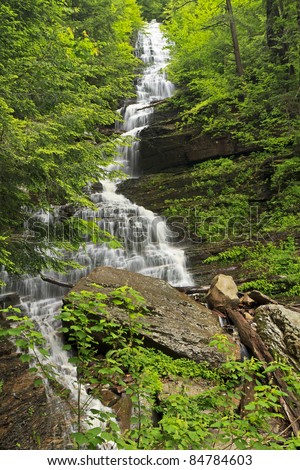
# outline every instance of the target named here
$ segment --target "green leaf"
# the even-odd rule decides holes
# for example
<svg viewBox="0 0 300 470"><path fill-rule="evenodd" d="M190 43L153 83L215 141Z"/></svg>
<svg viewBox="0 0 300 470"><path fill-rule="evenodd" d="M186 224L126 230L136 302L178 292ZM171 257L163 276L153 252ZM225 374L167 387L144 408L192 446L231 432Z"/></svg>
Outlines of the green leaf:
<svg viewBox="0 0 300 470"><path fill-rule="evenodd" d="M23 339L17 339L15 342L16 346L20 347L21 348L27 348L28 344L28 341L27 341Z"/></svg>
<svg viewBox="0 0 300 470"><path fill-rule="evenodd" d="M42 385L43 384L43 380L41 379L35 379L34 384L35 387L38 387Z"/></svg>
<svg viewBox="0 0 300 470"><path fill-rule="evenodd" d="M26 363L32 361L32 356L28 354L22 354L20 357L21 362Z"/></svg>
<svg viewBox="0 0 300 470"><path fill-rule="evenodd" d="M89 442L87 437L82 433L76 432L77 433L73 433L71 436L79 446L82 446L88 443Z"/></svg>
<svg viewBox="0 0 300 470"><path fill-rule="evenodd" d="M39 352L45 357L49 357L50 354L48 350L43 348L39 348Z"/></svg>
<svg viewBox="0 0 300 470"><path fill-rule="evenodd" d="M252 402L250 403L246 405L245 404L245 409L251 411L253 411L257 409L257 404L256 402Z"/></svg>

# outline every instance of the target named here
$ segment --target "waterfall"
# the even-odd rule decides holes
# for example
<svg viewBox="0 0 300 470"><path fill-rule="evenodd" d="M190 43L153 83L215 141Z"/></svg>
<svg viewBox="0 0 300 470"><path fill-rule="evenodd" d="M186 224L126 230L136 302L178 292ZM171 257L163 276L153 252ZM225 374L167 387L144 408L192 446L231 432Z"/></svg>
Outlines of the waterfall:
<svg viewBox="0 0 300 470"><path fill-rule="evenodd" d="M192 280L186 269L184 251L167 243L169 232L164 220L145 208L134 204L122 195L116 193L117 184L110 181L103 181L103 192L91 194L91 199L99 207L98 211L85 210L80 212L81 217L86 220L102 219L99 226L120 239L123 244L123 248L115 250L103 245L97 246L88 243L84 256L80 261L90 266L105 265L123 269L166 280L173 286L192 285ZM144 32L139 32L136 48L138 54L147 66L137 85L137 98L135 103L124 107L121 111L124 117L123 122L119 125L119 129L124 131L124 135L137 139L141 131L150 122L153 111L152 103L171 96L174 91L174 86L166 77L165 68L169 59L169 54L166 41L162 34L158 23L152 21ZM132 177L138 176L138 164L139 142L135 140L132 146L119 148L120 155L117 163L123 167L128 175Z"/></svg>
<svg viewBox="0 0 300 470"><path fill-rule="evenodd" d="M121 194L116 193L117 182L102 181L103 191L91 194L91 198L98 210L83 209L77 215L86 220L98 221L99 226L120 239L122 243L122 248L113 249L106 245L89 243L76 254L75 258L84 268L74 269L67 274L47 273L48 275L69 283L74 283L87 274L97 266L111 266L166 280L173 286L185 286L194 284L186 268L184 251L167 243L168 229L163 219L152 212L131 202ZM26 276L20 279L11 279L3 270L2 278L6 283L6 287L2 289L2 293L17 292L21 297L20 309L35 321L48 343L50 351L50 362L56 366L59 381L70 390L75 399L77 392L76 370L68 361L68 353L62 349L63 341L58 331L59 325L55 317L66 289L45 282L39 277ZM138 36L136 47L137 54L147 66L138 81L136 102L125 107L120 111L123 116L123 122L117 124L124 134L137 139L142 129L149 124L153 111L152 102L172 96L175 87L167 78L164 70L169 58L166 41L161 32L159 24L153 21ZM138 165L139 143L136 139L131 147L119 147L119 158L113 168L120 167L131 177L138 177ZM102 405L94 400L91 407L96 408ZM44 220L48 218L46 214L38 214ZM82 399L86 400L84 393Z"/></svg>

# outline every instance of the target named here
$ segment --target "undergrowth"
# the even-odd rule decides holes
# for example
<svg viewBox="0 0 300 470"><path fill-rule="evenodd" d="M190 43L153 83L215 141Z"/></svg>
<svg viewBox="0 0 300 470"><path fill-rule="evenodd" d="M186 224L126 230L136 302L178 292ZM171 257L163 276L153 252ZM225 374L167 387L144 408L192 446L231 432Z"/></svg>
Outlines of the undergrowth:
<svg viewBox="0 0 300 470"><path fill-rule="evenodd" d="M217 262L224 266L233 263L238 262L246 273L247 272L257 279L242 284L241 289L245 291L253 289L260 290L266 294L272 295L281 294L288 296L300 296L300 261L299 248L295 240L291 236L287 239L276 244L272 242L265 244L257 243L251 246L234 246L230 249L208 258L204 262L207 264Z"/></svg>
<svg viewBox="0 0 300 470"><path fill-rule="evenodd" d="M270 379L270 374L278 371L292 393L300 397L299 376L288 364L276 361L267 365L253 358L242 362L236 360L233 352L235 347L223 334L212 339L210 346L219 349L226 361L214 370L205 363L199 363L186 359L174 359L157 350L144 348L141 334L146 325L146 307L143 299L137 292L126 286L106 294L100 286L94 285L95 292L84 291L70 294L68 302L58 316L63 322L62 332L67 336L66 350L73 349L69 360L77 367L78 402L74 409L77 414L77 430L73 433L74 445L79 449L98 449L109 440L115 442L119 449L245 449L296 449L300 444L299 436L295 436L285 423L284 412L281 403L286 394ZM48 378L56 371L43 365L43 358L48 356L44 340L31 321L25 317L19 317L20 311L10 308L4 312L10 314L7 319L15 323L15 327L1 330L0 335L15 338L22 352L21 361L30 363L34 360L32 371ZM79 398L82 388L91 383L94 398L104 386L121 386L132 403L131 423L129 428L122 432L113 412L93 409L90 416L86 416L87 403L82 404ZM164 383L171 380L180 383L180 378L184 378L184 386L170 395L162 393ZM121 323L111 317L109 305L119 306L125 316ZM243 407L241 401L248 386L253 386L253 397ZM282 425L283 432L275 433L274 420ZM198 378L207 385L195 391ZM99 342L99 337L109 350L105 353ZM92 425L96 417L102 426ZM189 388L193 382L194 392ZM158 417L155 421L153 413Z"/></svg>

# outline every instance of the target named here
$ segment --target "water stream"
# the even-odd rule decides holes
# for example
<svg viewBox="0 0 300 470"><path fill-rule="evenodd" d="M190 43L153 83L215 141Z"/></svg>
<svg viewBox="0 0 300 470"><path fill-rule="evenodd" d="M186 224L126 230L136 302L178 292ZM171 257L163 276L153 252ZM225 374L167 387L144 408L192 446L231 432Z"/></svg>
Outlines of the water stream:
<svg viewBox="0 0 300 470"><path fill-rule="evenodd" d="M75 283L97 266L111 266L166 280L173 286L183 286L192 285L193 281L186 268L184 251L167 243L168 229L163 219L146 209L131 202L121 194L116 193L117 182L102 181L103 191L90 195L98 210L83 209L78 215L86 220L99 220L100 227L119 238L123 244L122 248L113 249L106 245L89 243L77 253L75 259L83 265L83 269L75 269L66 275L49 272L48 275L69 283ZM75 399L77 392L76 370L68 361L68 354L62 348L62 338L58 331L59 325L55 317L66 289L43 281L40 277L24 277L20 279L11 279L3 270L2 275L7 284L2 293L17 292L21 299L21 309L35 321L48 343L51 354L50 361L57 369L59 381L70 390ZM121 112L124 118L123 122L116 125L126 135L130 135L134 138L138 138L140 131L149 124L153 110L151 103L171 96L174 90L172 83L167 79L164 69L169 59L166 41L160 30L159 24L153 21L137 36L136 53L147 65L137 84L137 101L124 107ZM119 149L120 157L112 169L120 166L131 177L138 177L139 144L137 139L131 147L123 147ZM90 407L96 408L102 405L94 400ZM83 395L82 400L88 398Z"/></svg>

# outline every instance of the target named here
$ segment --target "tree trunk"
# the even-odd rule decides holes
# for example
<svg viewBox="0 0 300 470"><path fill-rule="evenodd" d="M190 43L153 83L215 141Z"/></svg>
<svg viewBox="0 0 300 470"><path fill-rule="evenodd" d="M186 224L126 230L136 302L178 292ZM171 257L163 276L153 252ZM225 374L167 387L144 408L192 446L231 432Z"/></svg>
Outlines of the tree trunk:
<svg viewBox="0 0 300 470"><path fill-rule="evenodd" d="M226 8L228 12L229 16L231 32L233 44L235 58L237 73L240 77L244 74L242 62L238 38L236 25L233 13L232 5L231 0L226 0Z"/></svg>
<svg viewBox="0 0 300 470"><path fill-rule="evenodd" d="M276 37L277 39L277 36L275 28L276 19L280 18L279 17L279 11L277 3L277 1L271 0L267 0L266 3L266 22L267 44L270 50L273 50L277 43Z"/></svg>
<svg viewBox="0 0 300 470"><path fill-rule="evenodd" d="M283 22L286 16L283 3L281 0L266 0L266 16L267 20L266 22L267 44L274 58L274 60L280 64L286 64L288 60L288 53L289 47L287 43L284 38L285 34L285 28Z"/></svg>

